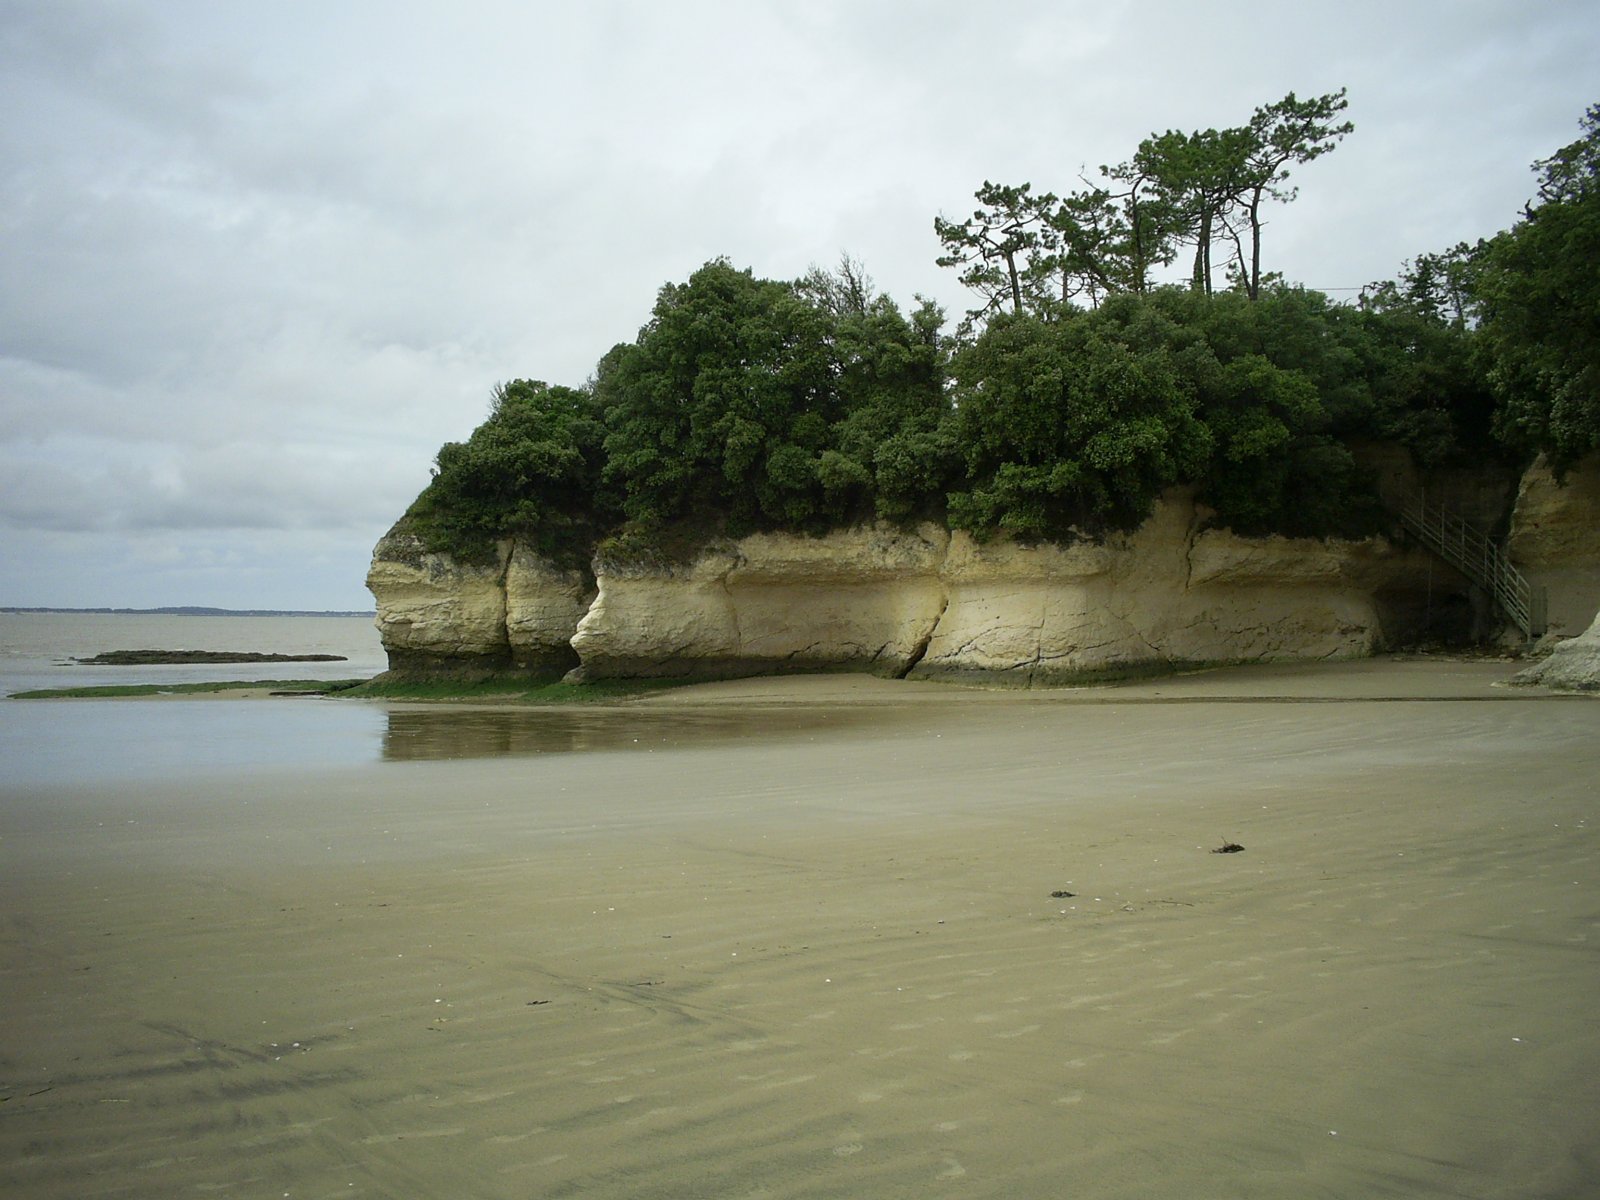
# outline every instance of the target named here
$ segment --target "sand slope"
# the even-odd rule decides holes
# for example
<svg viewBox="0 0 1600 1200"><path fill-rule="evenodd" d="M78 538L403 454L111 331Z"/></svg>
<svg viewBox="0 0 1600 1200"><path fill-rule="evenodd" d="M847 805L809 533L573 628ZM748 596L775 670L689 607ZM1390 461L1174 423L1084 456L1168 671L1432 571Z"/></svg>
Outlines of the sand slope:
<svg viewBox="0 0 1600 1200"><path fill-rule="evenodd" d="M810 1197L1577 1196L1600 1191L1600 829L1600 703L1492 687L1504 666L1389 662L1212 674L1098 693L977 693L860 679L745 681L661 696L616 715L591 751L450 762L410 761L244 782L46 795L2 789L0 1185L7 1196ZM739 713L712 737L684 736L684 712Z"/></svg>

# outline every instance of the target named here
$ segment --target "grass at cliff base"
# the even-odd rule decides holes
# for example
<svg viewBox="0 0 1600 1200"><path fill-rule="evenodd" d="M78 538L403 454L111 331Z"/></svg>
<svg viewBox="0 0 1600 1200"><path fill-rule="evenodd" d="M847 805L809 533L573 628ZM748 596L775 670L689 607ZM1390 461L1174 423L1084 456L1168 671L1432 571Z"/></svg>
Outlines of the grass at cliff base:
<svg viewBox="0 0 1600 1200"><path fill-rule="evenodd" d="M494 677L478 680L392 680L381 677L338 692L340 696L398 701L541 704L576 704L625 700L702 681L675 678L607 679L581 683L539 682L517 677Z"/></svg>

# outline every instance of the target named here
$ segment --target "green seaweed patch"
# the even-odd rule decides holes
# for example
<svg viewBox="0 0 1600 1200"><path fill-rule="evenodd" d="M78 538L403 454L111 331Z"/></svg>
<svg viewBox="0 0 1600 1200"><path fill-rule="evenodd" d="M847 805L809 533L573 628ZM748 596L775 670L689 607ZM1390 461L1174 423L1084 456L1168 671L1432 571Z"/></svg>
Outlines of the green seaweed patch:
<svg viewBox="0 0 1600 1200"><path fill-rule="evenodd" d="M104 699L213 694L227 691L268 689L276 693L288 693L308 695L330 695L350 691L365 681L357 679L345 680L272 680L134 684L74 687L30 690L12 694L10 699Z"/></svg>
<svg viewBox="0 0 1600 1200"><path fill-rule="evenodd" d="M1096 668L1040 671L1029 685L1039 689L1105 686L1138 683L1244 665L1247 660L1206 660L1154 659L1115 664Z"/></svg>
<svg viewBox="0 0 1600 1200"><path fill-rule="evenodd" d="M351 697L402 701L530 704L553 705L622 701L702 681L676 678L606 679L580 683L538 682L515 676L497 676L478 680L408 680L374 679L339 693Z"/></svg>
<svg viewBox="0 0 1600 1200"><path fill-rule="evenodd" d="M1134 661L1090 668L1020 668L1014 671L940 665L914 668L909 677L918 681L999 690L1067 690L1083 688L1109 688L1246 665L1254 660L1236 659L1201 660L1173 659Z"/></svg>

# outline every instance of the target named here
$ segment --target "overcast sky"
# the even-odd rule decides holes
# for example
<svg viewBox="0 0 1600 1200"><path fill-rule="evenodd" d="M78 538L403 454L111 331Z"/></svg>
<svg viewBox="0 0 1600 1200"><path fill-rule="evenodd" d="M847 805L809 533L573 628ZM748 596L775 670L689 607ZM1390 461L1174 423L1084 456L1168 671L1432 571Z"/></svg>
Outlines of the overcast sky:
<svg viewBox="0 0 1600 1200"><path fill-rule="evenodd" d="M1407 257L1506 228L1533 190L1529 162L1575 139L1585 106L1600 100L1600 7L1591 0L1360 0L1348 3L1013 0L569 0L388 0L0 0L0 605L364 608L370 547L425 483L440 443L465 438L485 415L494 383L523 376L578 386L609 346L637 335L659 287L720 254L764 277L790 278L849 251L903 305L922 292L957 317L970 301L935 261L934 215L965 217L983 180L1070 189L1080 168L1124 160L1149 132L1241 124L1258 104L1347 88L1355 131L1335 152L1299 170L1300 200L1271 212L1264 265L1311 287L1348 290L1394 274Z"/></svg>

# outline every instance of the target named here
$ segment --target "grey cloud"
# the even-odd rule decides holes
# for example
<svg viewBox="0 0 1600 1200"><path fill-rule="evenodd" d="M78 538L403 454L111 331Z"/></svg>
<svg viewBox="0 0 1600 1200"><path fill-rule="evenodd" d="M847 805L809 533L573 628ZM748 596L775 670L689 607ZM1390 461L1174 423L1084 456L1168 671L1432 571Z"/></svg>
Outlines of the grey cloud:
<svg viewBox="0 0 1600 1200"><path fill-rule="evenodd" d="M414 463L403 466L348 449L316 445L230 443L195 452L149 443L92 444L57 441L43 447L49 458L0 456L8 486L0 496L0 525L63 532L310 530L373 530L394 519L427 476Z"/></svg>
<svg viewBox="0 0 1600 1200"><path fill-rule="evenodd" d="M206 531L120 533L24 531L0 541L0 578L7 579L6 604L146 607L180 604L296 609L362 609L373 603L362 582L372 543L366 535L313 531L239 533Z"/></svg>
<svg viewBox="0 0 1600 1200"><path fill-rule="evenodd" d="M1301 175L1302 199L1273 213L1266 240L1272 267L1318 287L1356 286L1393 273L1404 258L1508 225L1529 188L1528 162L1574 136L1600 52L1600 17L1589 3L1346 3L1336 15L1247 0L1225 19L1187 3L818 3L415 4L402 21L377 0L244 6L171 0L100 4L15 0L0 20L0 416L0 543L47 555L62 580L85 578L70 556L139 544L194 567L181 546L232 546L281 564L296 537L344 547L346 575L359 579L368 545L417 492L439 443L469 434L497 381L521 375L579 384L610 344L633 337L660 286L721 253L766 275L793 275L849 249L902 304L921 291L957 315L970 301L934 261L933 215L965 213L984 178L1070 188L1079 168L1122 158L1150 131L1236 122L1292 88L1304 94L1349 84L1356 135ZM124 560L128 573L161 571L154 555Z"/></svg>

